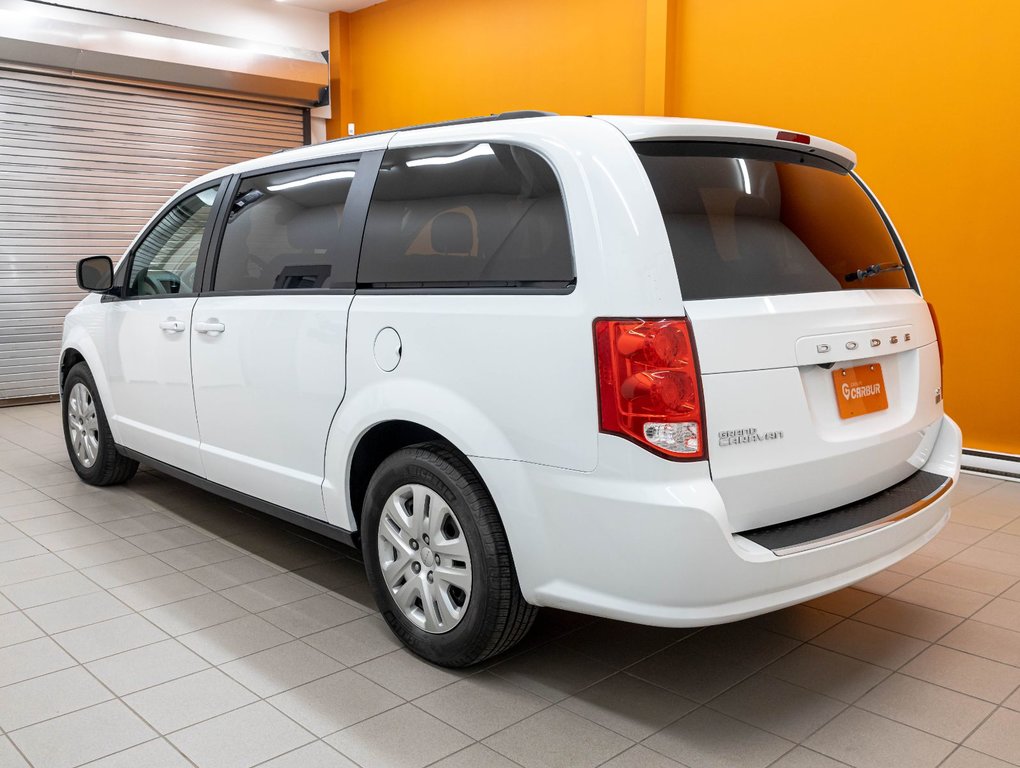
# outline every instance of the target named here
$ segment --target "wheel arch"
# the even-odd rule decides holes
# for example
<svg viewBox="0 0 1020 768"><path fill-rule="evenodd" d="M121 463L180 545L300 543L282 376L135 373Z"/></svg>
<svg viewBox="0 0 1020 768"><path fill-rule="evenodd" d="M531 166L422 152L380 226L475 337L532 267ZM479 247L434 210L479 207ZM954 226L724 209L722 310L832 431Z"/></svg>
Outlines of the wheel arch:
<svg viewBox="0 0 1020 768"><path fill-rule="evenodd" d="M360 530L364 500L371 477L380 464L389 456L403 448L426 442L436 442L455 452L478 476L488 492L488 488L478 469L471 460L453 441L434 429L418 422L406 419L390 419L375 424L366 430L357 440L352 451L347 476L347 499L356 531Z"/></svg>
<svg viewBox="0 0 1020 768"><path fill-rule="evenodd" d="M387 455L406 445L437 439L460 454L483 481L492 495L492 486L472 457L519 458L504 431L485 413L459 393L433 383L420 380L381 377L365 382L349 380L346 394L330 426L325 447L323 497L325 515L328 522L343 529L356 531L360 511L359 488L370 479L368 458ZM355 455L359 452L356 479L352 470ZM371 447L380 437L383 447ZM351 493L352 480L357 489ZM500 500L493 495L498 507Z"/></svg>
<svg viewBox="0 0 1020 768"><path fill-rule="evenodd" d="M69 372L74 366L80 362L84 362L88 364L83 354L74 347L68 347L62 351L59 367L58 392L62 394L67 376Z"/></svg>
<svg viewBox="0 0 1020 768"><path fill-rule="evenodd" d="M95 382L98 396L101 402L108 423L115 440L121 443L119 425L115 418L116 406L108 382L107 371L98 348L89 332L79 322L72 325L65 325L65 333L61 351L58 372L59 391L62 395L67 375L73 366L82 361L87 365Z"/></svg>

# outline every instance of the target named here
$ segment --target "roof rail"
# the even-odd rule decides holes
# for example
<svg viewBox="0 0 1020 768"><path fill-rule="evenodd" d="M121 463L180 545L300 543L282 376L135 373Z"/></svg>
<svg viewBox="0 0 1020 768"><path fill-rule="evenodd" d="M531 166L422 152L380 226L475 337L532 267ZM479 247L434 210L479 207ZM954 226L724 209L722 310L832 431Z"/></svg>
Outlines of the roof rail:
<svg viewBox="0 0 1020 768"><path fill-rule="evenodd" d="M369 132L352 137L343 137L325 142L330 143L346 140L350 138L354 138L402 131L477 123L501 120L557 116L557 113L537 110L518 110L491 114L487 116L480 116L405 126L392 129Z"/></svg>
<svg viewBox="0 0 1020 768"><path fill-rule="evenodd" d="M491 114L487 116L480 116L428 123L418 124L391 129L381 130L333 139L321 143L334 143L361 137L428 128L460 125L502 120L555 116L559 113L536 110L517 110ZM293 147L275 150L272 154L291 151L303 147Z"/></svg>

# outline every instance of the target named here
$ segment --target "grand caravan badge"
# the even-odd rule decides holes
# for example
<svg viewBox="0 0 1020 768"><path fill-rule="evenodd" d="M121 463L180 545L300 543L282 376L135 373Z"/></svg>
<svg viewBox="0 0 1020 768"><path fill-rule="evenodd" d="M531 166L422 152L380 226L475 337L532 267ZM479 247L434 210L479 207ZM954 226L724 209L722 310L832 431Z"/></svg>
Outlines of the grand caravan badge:
<svg viewBox="0 0 1020 768"><path fill-rule="evenodd" d="M783 431L777 431L759 432L757 428L743 428L745 429L728 430L719 432L719 446L725 447L734 445L755 443L783 439L784 435Z"/></svg>

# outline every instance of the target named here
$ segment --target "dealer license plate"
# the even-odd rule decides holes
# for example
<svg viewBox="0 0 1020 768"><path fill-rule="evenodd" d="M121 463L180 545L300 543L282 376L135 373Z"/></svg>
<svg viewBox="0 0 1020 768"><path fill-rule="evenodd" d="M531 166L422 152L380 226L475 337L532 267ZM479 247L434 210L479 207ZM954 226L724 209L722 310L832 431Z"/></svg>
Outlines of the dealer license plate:
<svg viewBox="0 0 1020 768"><path fill-rule="evenodd" d="M836 368L832 372L835 391L840 417L846 419L887 409L888 403L883 376L880 363L874 363L847 368Z"/></svg>

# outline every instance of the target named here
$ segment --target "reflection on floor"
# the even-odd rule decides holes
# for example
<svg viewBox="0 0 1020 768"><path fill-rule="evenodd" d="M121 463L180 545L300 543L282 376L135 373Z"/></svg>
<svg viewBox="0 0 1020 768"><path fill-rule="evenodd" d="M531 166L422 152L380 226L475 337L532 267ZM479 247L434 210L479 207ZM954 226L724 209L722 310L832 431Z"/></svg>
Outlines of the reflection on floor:
<svg viewBox="0 0 1020 768"><path fill-rule="evenodd" d="M0 765L230 768L234 766L408 768L422 766L705 767L942 766L983 768L1020 762L1020 484L965 475L951 523L937 539L895 567L833 595L753 620L694 631L660 630L546 610L523 647L478 669L455 673L426 665L399 648L374 610L356 551L331 544L148 470L124 487L98 491L79 482L67 463L56 404L0 409Z"/></svg>

